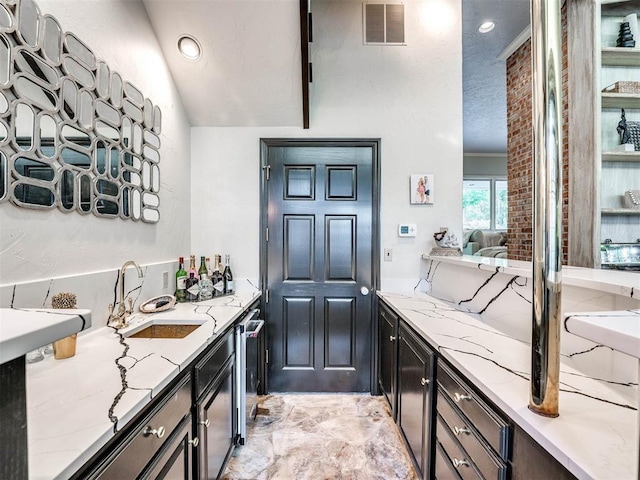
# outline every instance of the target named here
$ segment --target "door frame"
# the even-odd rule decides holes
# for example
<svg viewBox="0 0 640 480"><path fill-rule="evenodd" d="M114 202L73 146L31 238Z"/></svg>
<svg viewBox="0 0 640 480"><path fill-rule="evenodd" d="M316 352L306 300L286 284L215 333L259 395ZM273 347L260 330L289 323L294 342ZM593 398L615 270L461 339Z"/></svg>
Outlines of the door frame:
<svg viewBox="0 0 640 480"><path fill-rule="evenodd" d="M372 264L371 303L371 334L370 385L372 394L378 394L377 379L378 362L377 358L378 344L378 323L376 293L379 287L380 269L380 204L381 170L380 166L381 154L381 138L375 138L325 138L260 138L260 233L259 268L261 297L260 302L260 308L267 327L269 323L268 312L266 303L267 269L267 240L265 232L268 225L268 219L267 156L269 147L371 147L373 151L372 178L372 251L371 258ZM267 394L269 389L267 356L262 373L263 385L263 391L258 393ZM269 348L269 329L267 328L265 344L265 349Z"/></svg>

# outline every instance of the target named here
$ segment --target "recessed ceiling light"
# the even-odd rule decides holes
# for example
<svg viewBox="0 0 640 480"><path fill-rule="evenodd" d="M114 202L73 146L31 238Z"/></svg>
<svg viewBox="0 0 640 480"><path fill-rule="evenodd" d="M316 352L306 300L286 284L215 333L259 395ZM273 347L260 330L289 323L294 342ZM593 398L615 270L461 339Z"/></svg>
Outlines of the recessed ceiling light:
<svg viewBox="0 0 640 480"><path fill-rule="evenodd" d="M189 35L182 35L178 40L177 44L178 50L183 57L189 60L197 60L201 55L201 47L198 41L193 37Z"/></svg>
<svg viewBox="0 0 640 480"><path fill-rule="evenodd" d="M480 25L479 29L477 30L481 33L485 33L489 32L494 29L495 25L496 24L492 21L487 21Z"/></svg>

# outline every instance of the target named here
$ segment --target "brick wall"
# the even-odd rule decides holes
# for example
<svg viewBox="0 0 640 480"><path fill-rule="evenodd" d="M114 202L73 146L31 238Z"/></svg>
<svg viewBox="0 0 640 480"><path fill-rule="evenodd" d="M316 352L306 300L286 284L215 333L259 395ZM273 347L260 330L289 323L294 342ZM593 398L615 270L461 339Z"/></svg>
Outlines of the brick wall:
<svg viewBox="0 0 640 480"><path fill-rule="evenodd" d="M532 123L531 42L527 41L508 58L506 66L507 90L507 125L508 137L507 141L508 213L509 217L508 228L508 258L531 261L532 257L532 207L533 167ZM567 263L568 237L566 230L568 215L568 78L567 72L566 3L562 11L563 48L562 55L563 73L562 77L563 99L563 179L563 236L563 264Z"/></svg>

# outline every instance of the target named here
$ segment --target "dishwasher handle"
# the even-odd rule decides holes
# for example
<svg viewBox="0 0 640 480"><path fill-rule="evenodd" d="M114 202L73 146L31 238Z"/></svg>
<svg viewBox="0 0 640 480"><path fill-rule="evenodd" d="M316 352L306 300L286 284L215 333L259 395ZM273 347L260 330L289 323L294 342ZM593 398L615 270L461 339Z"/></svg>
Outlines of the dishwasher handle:
<svg viewBox="0 0 640 480"><path fill-rule="evenodd" d="M246 337L251 338L256 338L259 334L264 325L264 320L258 319L256 320L250 320L246 325L245 331L244 333Z"/></svg>

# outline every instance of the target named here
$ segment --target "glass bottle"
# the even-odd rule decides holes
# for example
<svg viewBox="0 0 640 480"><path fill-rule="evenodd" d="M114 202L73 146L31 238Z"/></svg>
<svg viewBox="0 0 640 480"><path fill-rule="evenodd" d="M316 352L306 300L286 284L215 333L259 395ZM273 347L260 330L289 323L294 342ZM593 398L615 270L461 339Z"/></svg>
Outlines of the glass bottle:
<svg viewBox="0 0 640 480"><path fill-rule="evenodd" d="M208 277L208 269L207 269L204 256L201 256L201 262L197 273L199 274L200 280L202 280L204 275L204 277Z"/></svg>
<svg viewBox="0 0 640 480"><path fill-rule="evenodd" d="M199 285L194 273L190 271L189 276L186 282L186 301L192 302L193 301L197 301L199 297Z"/></svg>
<svg viewBox="0 0 640 480"><path fill-rule="evenodd" d="M212 279L214 290L214 296L220 296L224 294L224 279L222 273L220 269L220 255L216 254L214 257L214 270L212 274Z"/></svg>
<svg viewBox="0 0 640 480"><path fill-rule="evenodd" d="M179 256L179 265L178 269L176 273L176 291L175 295L178 302L184 302L186 299L186 293L187 273L184 269L184 258Z"/></svg>
<svg viewBox="0 0 640 480"><path fill-rule="evenodd" d="M187 273L189 277L192 272L194 274L194 278L199 281L199 276L198 272L196 268L195 257L195 255L190 255L190 264L189 269Z"/></svg>
<svg viewBox="0 0 640 480"><path fill-rule="evenodd" d="M234 292L234 286L233 275L230 266L230 255L226 254L225 257L225 268L223 273L224 281L224 290L225 294L230 294Z"/></svg>

